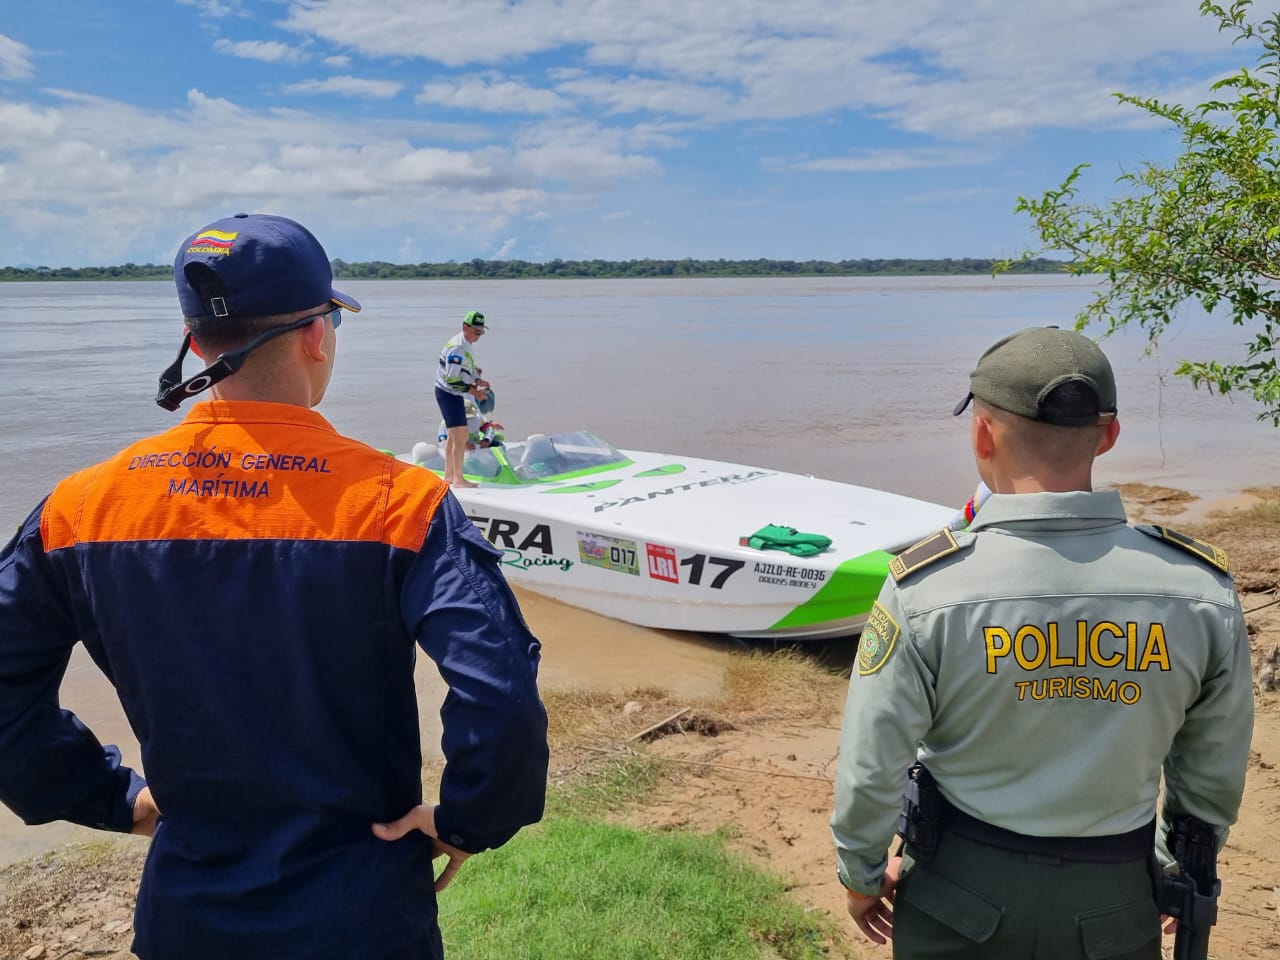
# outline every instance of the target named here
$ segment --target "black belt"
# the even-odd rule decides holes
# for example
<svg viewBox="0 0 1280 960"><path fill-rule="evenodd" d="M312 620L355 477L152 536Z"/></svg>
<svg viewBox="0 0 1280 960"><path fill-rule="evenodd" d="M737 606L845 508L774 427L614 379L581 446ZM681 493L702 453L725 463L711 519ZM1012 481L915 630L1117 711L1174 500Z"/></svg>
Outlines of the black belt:
<svg viewBox="0 0 1280 960"><path fill-rule="evenodd" d="M1154 855L1155 821L1123 834L1104 836L1076 837L1042 837L1019 834L970 816L939 795L941 801L940 824L941 832L952 834L987 845L1019 853L1076 862L1101 863L1123 863L1144 860Z"/></svg>

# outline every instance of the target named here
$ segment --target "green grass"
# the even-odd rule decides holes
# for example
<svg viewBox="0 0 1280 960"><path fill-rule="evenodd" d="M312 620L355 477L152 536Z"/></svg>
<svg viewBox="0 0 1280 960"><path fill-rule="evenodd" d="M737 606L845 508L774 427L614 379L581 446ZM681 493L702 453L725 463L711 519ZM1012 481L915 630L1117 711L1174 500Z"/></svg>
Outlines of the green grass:
<svg viewBox="0 0 1280 960"><path fill-rule="evenodd" d="M805 911L786 896L784 882L755 868L730 851L722 835L645 831L554 814L537 827L526 829L500 850L469 860L440 898L440 925L450 960L729 960L825 958L832 924L823 914Z"/></svg>
<svg viewBox="0 0 1280 960"><path fill-rule="evenodd" d="M786 881L754 865L731 848L728 827L708 836L689 831L635 829L612 821L628 809L648 801L659 787L663 759L624 739L633 730L619 719L622 701L664 699L660 691L632 691L615 697L576 690L548 693L555 756L544 822L523 830L503 848L469 860L439 899L441 930L449 960L812 960L851 954L837 923L821 911L807 909L787 893ZM811 716L813 697L797 696L798 688L811 693L816 677L842 686L846 681L799 657L736 657L728 675L729 699L706 709L747 710L754 716ZM674 705L664 702L652 712L665 716ZM612 730L616 739L597 740L601 730Z"/></svg>

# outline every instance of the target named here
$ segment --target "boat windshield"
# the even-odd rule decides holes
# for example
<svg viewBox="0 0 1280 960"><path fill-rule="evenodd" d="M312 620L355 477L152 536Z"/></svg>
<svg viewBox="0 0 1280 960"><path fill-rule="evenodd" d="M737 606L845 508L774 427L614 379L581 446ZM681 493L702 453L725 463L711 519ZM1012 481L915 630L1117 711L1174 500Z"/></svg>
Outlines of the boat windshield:
<svg viewBox="0 0 1280 960"><path fill-rule="evenodd" d="M627 456L606 442L585 430L565 433L530 435L525 441L509 443L503 448L506 459L518 479L522 481L542 481L558 476L596 470L613 464L623 465L631 462Z"/></svg>

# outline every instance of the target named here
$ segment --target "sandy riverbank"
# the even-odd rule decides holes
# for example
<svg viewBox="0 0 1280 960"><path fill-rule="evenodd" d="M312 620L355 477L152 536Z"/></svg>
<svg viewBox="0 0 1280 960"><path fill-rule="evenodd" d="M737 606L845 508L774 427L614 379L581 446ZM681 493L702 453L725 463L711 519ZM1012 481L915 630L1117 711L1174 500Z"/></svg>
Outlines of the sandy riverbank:
<svg viewBox="0 0 1280 960"><path fill-rule="evenodd" d="M693 646L684 673L628 684L623 670L593 702L592 728L554 752L553 778L566 778L608 751L644 749L664 758L662 784L652 802L627 814L629 822L662 829L731 827L737 846L770 869L789 876L797 899L841 917L844 899L834 879L830 836L831 780L851 644L827 648L827 671L806 677L803 689L772 689L755 696L729 696L708 687L731 650ZM1222 958L1268 958L1280 952L1280 694L1274 689L1280 651L1280 563L1280 488L1248 492L1208 505L1175 490L1129 485L1121 488L1133 521L1169 522L1221 545L1229 552L1249 615L1258 691L1258 711L1244 805L1220 866L1224 890L1210 956ZM68 960L89 956L126 957L134 891L146 841L109 837L93 848L64 848L0 871L0 956ZM529 597L525 605L532 628L546 641L547 677L554 684L558 637L584 629L583 614ZM837 948L854 956L887 957L889 951L857 942L852 924L844 924L850 942ZM631 739L637 732L683 711L663 736L644 747ZM640 641L635 628L617 626L627 640Z"/></svg>

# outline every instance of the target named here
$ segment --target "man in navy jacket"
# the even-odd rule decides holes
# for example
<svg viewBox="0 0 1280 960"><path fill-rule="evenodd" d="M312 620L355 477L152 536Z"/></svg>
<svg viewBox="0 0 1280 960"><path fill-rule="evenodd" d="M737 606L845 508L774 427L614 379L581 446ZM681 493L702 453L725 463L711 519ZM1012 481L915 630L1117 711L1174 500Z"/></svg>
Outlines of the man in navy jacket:
<svg viewBox="0 0 1280 960"><path fill-rule="evenodd" d="M333 289L329 260L312 234L294 221L266 215L239 215L213 223L181 244L174 273L187 330L179 357L162 378L158 402L171 410L194 393L211 392L177 425L59 483L0 554L0 800L30 824L63 819L103 829L155 834L137 898L134 950L142 958L442 957L435 899L467 856L502 844L542 815L547 765L546 716L535 685L540 645L527 628L491 548L436 476L341 435L315 410L330 379L342 312L360 310L356 300ZM82 642L116 689L141 747L146 782L57 702L59 687L74 645ZM419 647L433 660L450 689L441 708L445 765L438 804L423 805L414 659ZM212 364L184 381L180 367L189 345ZM448 863L436 881L432 861L443 855Z"/></svg>

